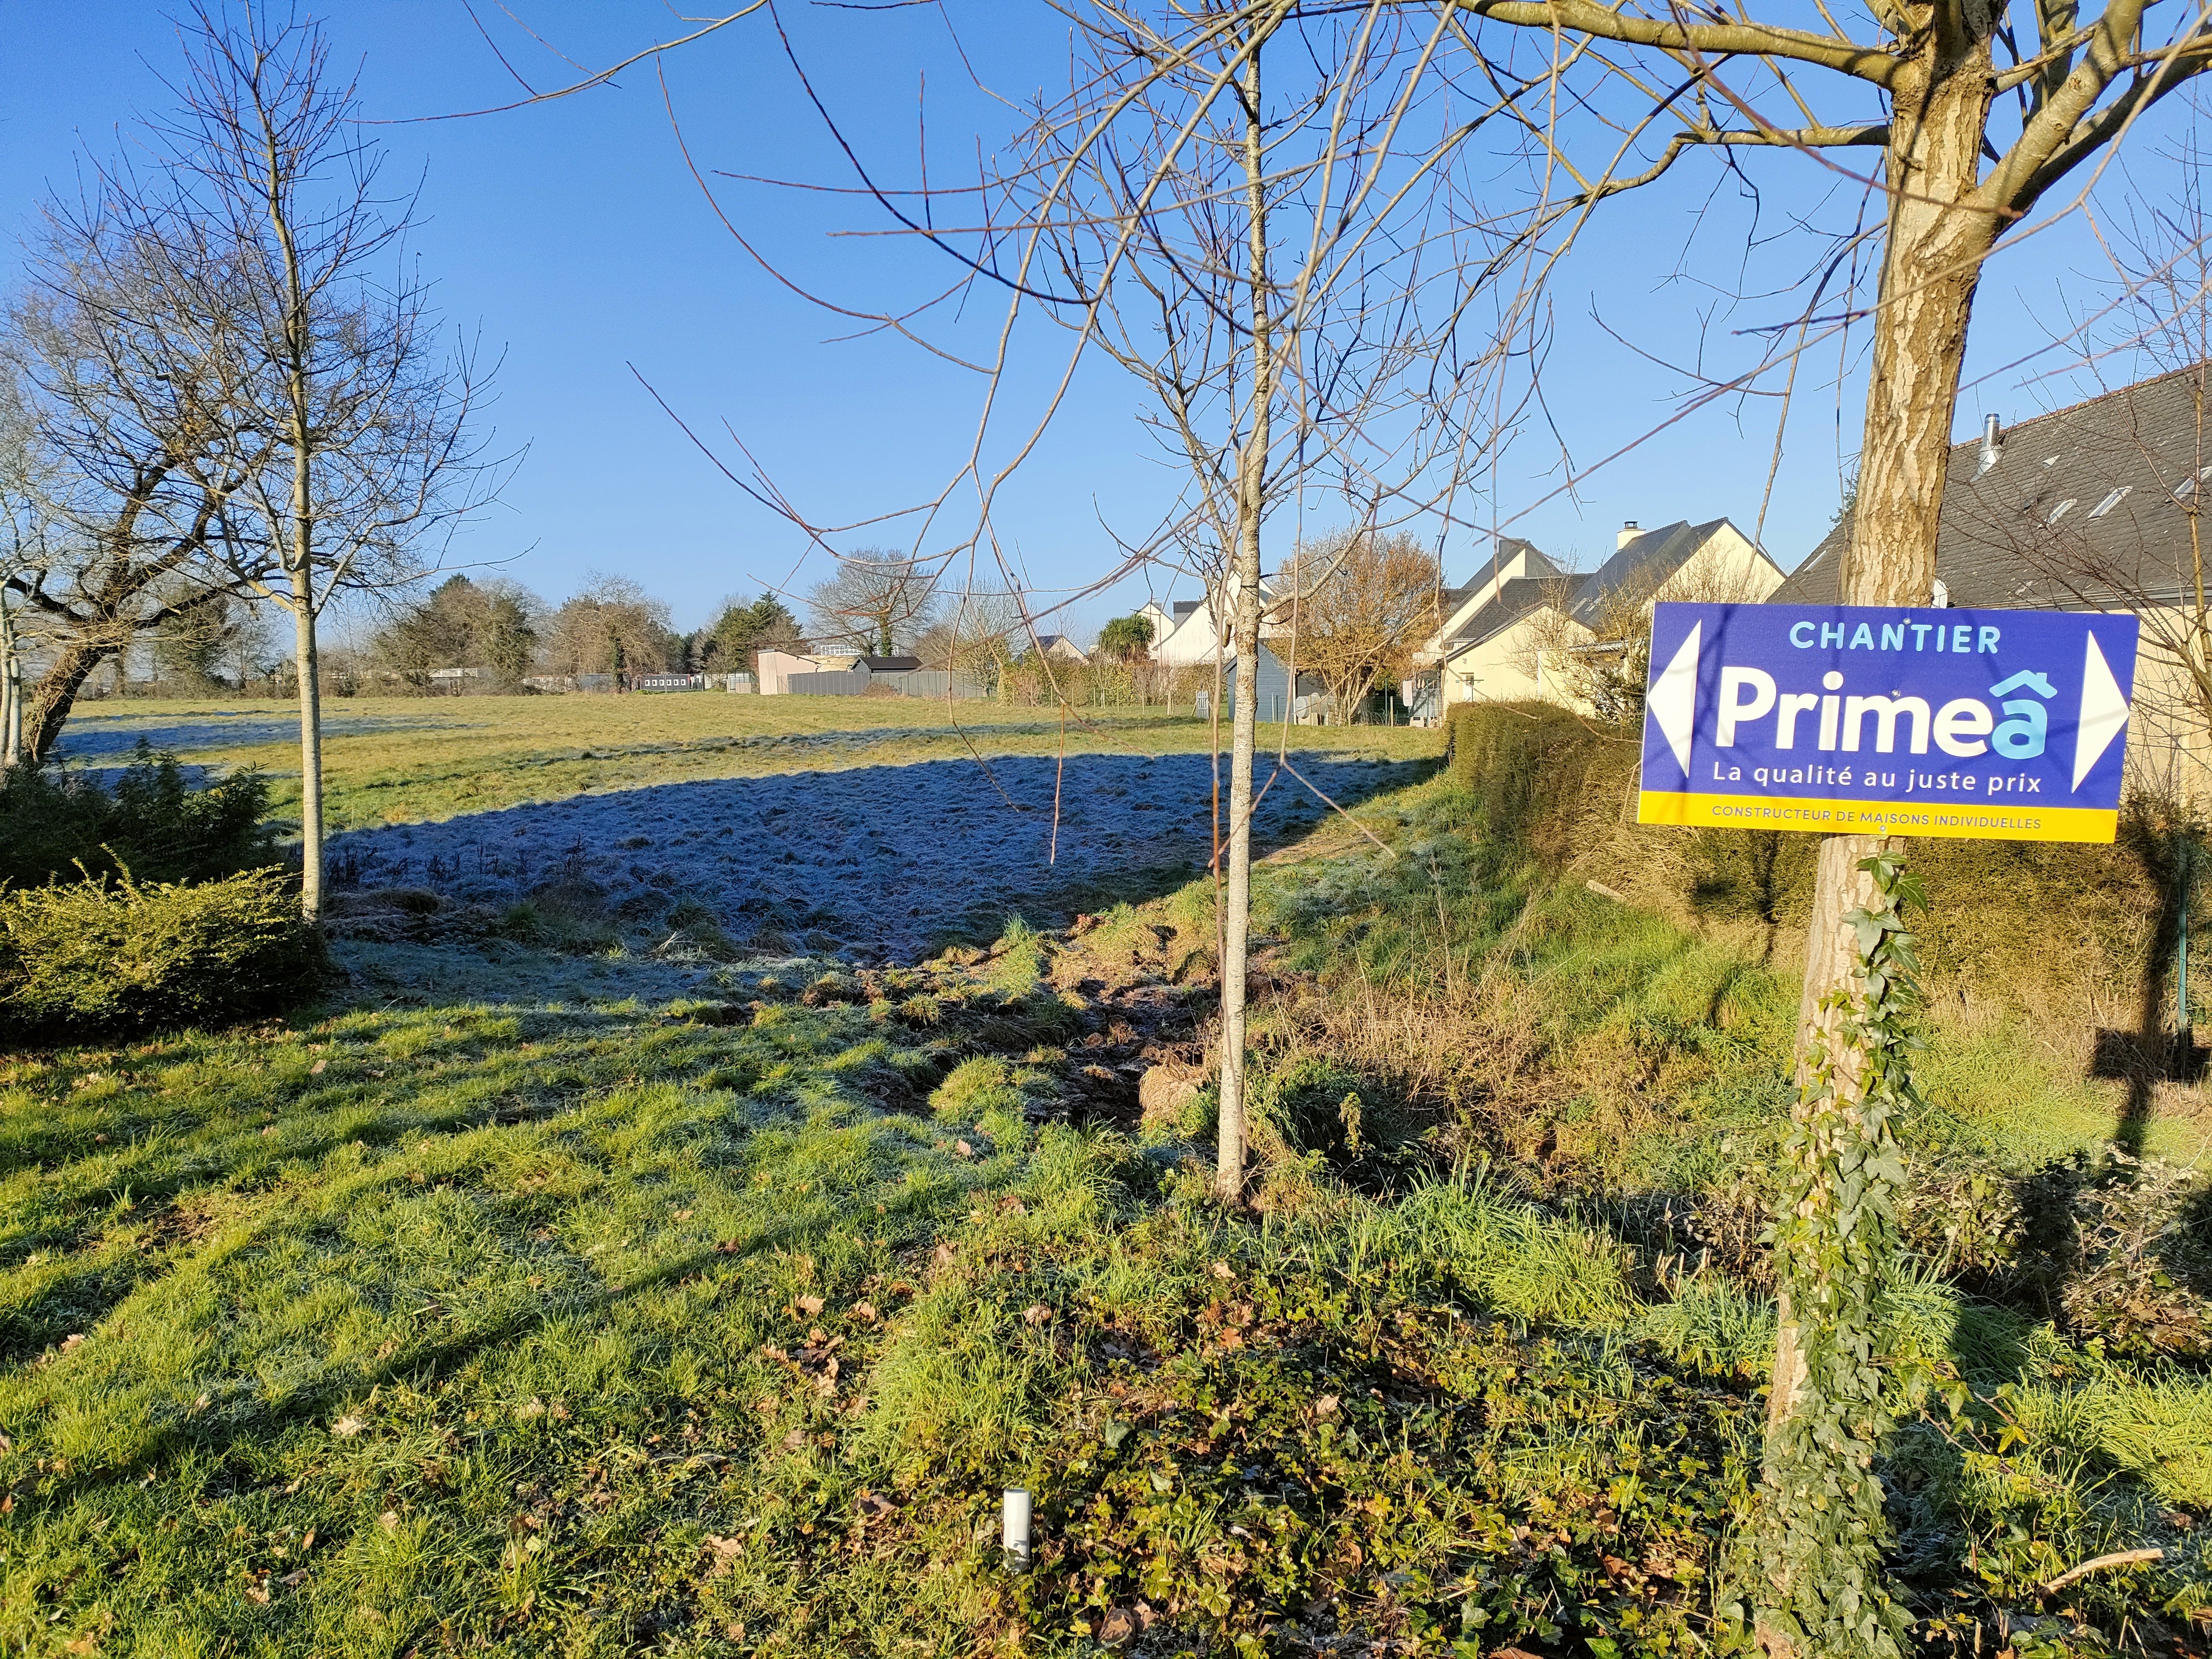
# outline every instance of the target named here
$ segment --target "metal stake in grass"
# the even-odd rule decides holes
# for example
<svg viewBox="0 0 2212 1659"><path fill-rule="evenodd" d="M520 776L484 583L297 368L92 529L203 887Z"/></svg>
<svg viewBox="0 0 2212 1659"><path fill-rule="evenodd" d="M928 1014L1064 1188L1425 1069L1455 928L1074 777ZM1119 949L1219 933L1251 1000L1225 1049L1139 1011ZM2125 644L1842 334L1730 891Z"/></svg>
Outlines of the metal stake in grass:
<svg viewBox="0 0 2212 1659"><path fill-rule="evenodd" d="M1031 1506L1030 1494L1024 1489L1005 1489L1002 1502L1002 1542L1006 1565L1016 1571L1025 1571L1030 1562L1030 1535Z"/></svg>

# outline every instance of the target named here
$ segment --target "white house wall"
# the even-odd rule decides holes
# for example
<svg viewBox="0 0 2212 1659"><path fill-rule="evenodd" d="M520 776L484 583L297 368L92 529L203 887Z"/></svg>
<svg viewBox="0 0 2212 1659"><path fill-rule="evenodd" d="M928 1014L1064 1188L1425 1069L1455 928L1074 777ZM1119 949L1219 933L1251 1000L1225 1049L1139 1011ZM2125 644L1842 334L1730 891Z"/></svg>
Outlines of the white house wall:
<svg viewBox="0 0 2212 1659"><path fill-rule="evenodd" d="M1536 641L1541 633L1558 635L1562 623L1578 643L1591 639L1589 629L1549 610L1537 612L1452 656L1443 665L1443 693L1446 708L1460 702L1541 700L1576 708L1578 702L1566 690L1565 651L1555 649L1539 658Z"/></svg>

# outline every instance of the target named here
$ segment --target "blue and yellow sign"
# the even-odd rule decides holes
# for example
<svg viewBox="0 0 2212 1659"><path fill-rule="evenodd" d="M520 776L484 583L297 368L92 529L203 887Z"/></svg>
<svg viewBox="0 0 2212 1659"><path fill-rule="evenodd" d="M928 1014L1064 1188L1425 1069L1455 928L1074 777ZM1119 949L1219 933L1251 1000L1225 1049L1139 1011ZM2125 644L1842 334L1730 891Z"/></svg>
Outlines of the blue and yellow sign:
<svg viewBox="0 0 2212 1659"><path fill-rule="evenodd" d="M2110 842L2115 838L2139 629L2134 616L2049 611L1667 603L1655 606L1638 821L1680 825L1997 839Z"/></svg>

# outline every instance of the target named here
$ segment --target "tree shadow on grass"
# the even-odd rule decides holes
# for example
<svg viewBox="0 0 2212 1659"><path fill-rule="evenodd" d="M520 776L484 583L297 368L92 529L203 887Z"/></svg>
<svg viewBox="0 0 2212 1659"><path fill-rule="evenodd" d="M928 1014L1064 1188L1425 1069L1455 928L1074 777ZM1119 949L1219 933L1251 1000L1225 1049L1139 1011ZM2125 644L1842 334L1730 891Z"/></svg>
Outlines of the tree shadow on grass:
<svg viewBox="0 0 2212 1659"><path fill-rule="evenodd" d="M1163 896L1204 872L1214 855L1212 757L1086 754L930 762L667 784L511 808L445 821L348 832L331 843L335 886L423 886L454 902L504 906L553 887L595 889L613 912L642 933L684 899L704 907L738 945L911 959L945 943L994 939L1011 914L1046 927L1063 925L1081 911ZM1373 760L1304 754L1293 763L1329 799L1348 808L1430 776L1436 762ZM1330 807L1285 772L1259 805L1253 823L1261 849L1297 838L1325 821Z"/></svg>

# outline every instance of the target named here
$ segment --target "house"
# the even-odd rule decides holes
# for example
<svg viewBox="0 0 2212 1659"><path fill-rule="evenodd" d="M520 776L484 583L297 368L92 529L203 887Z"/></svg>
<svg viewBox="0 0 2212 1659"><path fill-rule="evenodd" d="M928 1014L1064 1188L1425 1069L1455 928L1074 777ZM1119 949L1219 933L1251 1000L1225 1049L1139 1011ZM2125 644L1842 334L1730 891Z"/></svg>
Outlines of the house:
<svg viewBox="0 0 2212 1659"><path fill-rule="evenodd" d="M1617 534L1615 553L1596 571L1583 576L1565 573L1529 542L1501 538L1481 575L1448 594L1445 621L1414 655L1415 671L1401 692L1416 720L1434 720L1453 702L1540 699L1586 708L1592 661L1629 653L1626 635L1661 600L1759 602L1781 586L1785 577L1778 565L1723 517L1700 525L1680 521L1647 532L1632 520Z"/></svg>
<svg viewBox="0 0 2212 1659"><path fill-rule="evenodd" d="M759 691L771 696L799 692L836 693L850 684L849 696L866 690L870 658L852 652L802 653L775 649L764 649L757 653L756 671ZM836 681L817 681L813 677L829 675L842 677ZM808 678L806 685L792 685L793 678ZM912 659L913 665L919 667L919 659Z"/></svg>
<svg viewBox="0 0 2212 1659"><path fill-rule="evenodd" d="M970 699L984 695L972 676L925 669L921 658L908 654L885 656L845 652L805 654L778 650L763 650L757 653L756 674L744 689L768 695L823 695L854 696L893 694L911 696Z"/></svg>
<svg viewBox="0 0 2212 1659"><path fill-rule="evenodd" d="M1226 636L1233 624L1235 577L1231 577L1218 609L1212 591L1202 599L1175 602L1172 616L1173 626L1164 635L1157 635L1150 653L1153 661L1173 668L1211 665L1218 659L1223 667L1224 712L1232 707L1238 663L1235 646ZM1273 601L1275 591L1264 574L1261 582L1262 616L1256 684L1258 715L1262 721L1303 720L1323 690L1316 677L1301 672L1294 686L1286 664L1267 641L1283 640L1292 632L1286 619L1270 618L1264 609ZM1210 693L1200 692L1196 706L1202 716L1210 706Z"/></svg>
<svg viewBox="0 0 2212 1659"><path fill-rule="evenodd" d="M1221 647L1223 628L1218 623L1211 592L1202 599L1174 601L1169 626L1156 633L1150 652L1154 662L1176 668L1212 663Z"/></svg>
<svg viewBox="0 0 2212 1659"><path fill-rule="evenodd" d="M1304 722L1328 701L1325 689L1316 676L1299 672L1293 688L1286 664L1264 642L1257 653L1256 708L1258 720L1266 723ZM1233 708L1239 665L1232 653L1223 672L1223 714L1225 720ZM1201 690L1195 694L1194 710L1201 720L1210 714L1210 691Z"/></svg>
<svg viewBox="0 0 2212 1659"><path fill-rule="evenodd" d="M1175 619L1169 611L1156 599L1148 599L1146 605L1133 614L1150 625L1150 640L1155 645L1165 639L1174 628Z"/></svg>
<svg viewBox="0 0 2212 1659"><path fill-rule="evenodd" d="M2008 429L1992 415L1979 437L1953 446L1938 521L1936 604L1984 608L2057 608L2133 612L2142 619L2129 755L2135 780L2194 797L2212 793L2212 749L2203 694L2185 659L2212 643L2194 617L2201 499L2212 481L2205 394L2212 389L2212 363L2199 363L2020 422ZM1831 605L1839 602L1841 568L1852 526L1841 520L1772 597L1776 603Z"/></svg>
<svg viewBox="0 0 2212 1659"><path fill-rule="evenodd" d="M1164 633L1156 633L1150 653L1154 662L1177 668L1212 663L1219 653L1225 663L1234 660L1234 647L1227 637L1233 628L1237 582L1233 574L1224 586L1218 606L1212 589L1200 599L1174 602L1171 625ZM1259 582L1262 609L1261 639L1279 638L1291 632L1286 621L1267 617L1267 608L1274 602L1275 590L1265 573Z"/></svg>
<svg viewBox="0 0 2212 1659"><path fill-rule="evenodd" d="M1520 538L1499 538L1486 567L1474 580L1440 594L1441 623L1413 655L1413 672L1401 682L1401 695L1417 723L1436 720L1449 702L1479 700L1510 700L1542 696L1536 635L1542 612L1557 609L1574 580L1531 544Z"/></svg>
<svg viewBox="0 0 2212 1659"><path fill-rule="evenodd" d="M1041 653L1060 660L1078 664L1088 663L1088 654L1068 636L1056 633L1038 635L1036 638L1036 647Z"/></svg>

